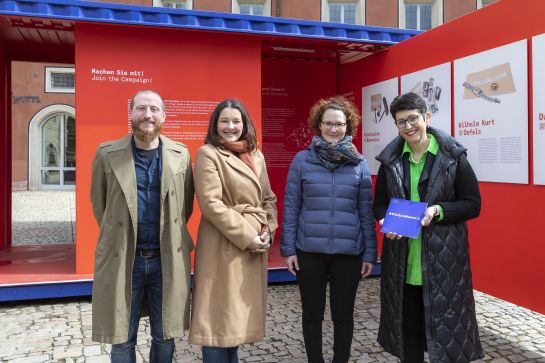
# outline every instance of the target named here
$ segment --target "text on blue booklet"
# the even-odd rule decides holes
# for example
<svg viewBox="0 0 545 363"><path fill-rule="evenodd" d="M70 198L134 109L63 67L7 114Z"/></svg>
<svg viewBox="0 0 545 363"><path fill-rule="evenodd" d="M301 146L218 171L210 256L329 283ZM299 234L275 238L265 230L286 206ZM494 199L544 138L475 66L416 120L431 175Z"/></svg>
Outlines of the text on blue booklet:
<svg viewBox="0 0 545 363"><path fill-rule="evenodd" d="M417 238L420 232L422 226L421 223L427 208L427 203L410 201L411 200L398 199L392 198L388 207L381 230L384 233L395 233L405 237Z"/></svg>

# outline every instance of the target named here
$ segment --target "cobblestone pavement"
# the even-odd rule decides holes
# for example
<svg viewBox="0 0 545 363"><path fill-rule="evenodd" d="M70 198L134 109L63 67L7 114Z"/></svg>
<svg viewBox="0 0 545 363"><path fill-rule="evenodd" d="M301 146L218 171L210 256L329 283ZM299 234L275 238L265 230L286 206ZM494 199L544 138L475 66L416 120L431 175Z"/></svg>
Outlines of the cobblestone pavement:
<svg viewBox="0 0 545 363"><path fill-rule="evenodd" d="M60 244L74 243L75 239L75 191L55 191L12 191L12 245L37 245L62 243Z"/></svg>
<svg viewBox="0 0 545 363"><path fill-rule="evenodd" d="M0 362L20 363L45 362L109 362L109 346L91 342L91 306L89 297L77 299L45 300L34 302L14 302L0 304ZM545 316L478 292L476 292L477 309L481 338L486 355L482 362L506 363L511 362L545 362ZM239 355L241 362L306 362L300 320L300 301L296 284L270 285L269 292L267 326L267 336L261 343L241 346ZM355 329L352 351L352 362L397 362L392 356L383 352L376 342L379 314L379 277L361 281L356 302ZM200 347L189 345L186 336L176 340L176 362L200 362ZM140 326L137 350L138 362L147 362L150 344L148 319L142 319ZM331 317L327 313L324 325L324 351L330 362L332 354L332 330Z"/></svg>
<svg viewBox="0 0 545 363"><path fill-rule="evenodd" d="M46 362L109 362L109 346L91 342L91 309L90 298L73 298L69 299L4 303L0 304L0 362L21 363ZM530 311L482 293L476 292L477 309L481 338L486 355L483 362L509 363L545 362L545 316ZM71 191L14 191L12 195L13 231L13 245L30 244L73 243L75 239L75 193ZM300 319L301 310L298 290L295 284L269 286L267 335L262 342L241 347L239 355L241 362L297 363L306 361ZM379 299L379 278L361 281L355 308L355 329L352 351L353 362L398 362L393 357L383 351L376 342L380 310ZM176 340L176 362L186 363L200 362L200 347L188 344L187 336ZM150 347L149 322L147 318L141 320L137 350L138 362L147 362ZM332 327L330 314L326 313L324 325L324 349L326 357L331 361L332 353Z"/></svg>

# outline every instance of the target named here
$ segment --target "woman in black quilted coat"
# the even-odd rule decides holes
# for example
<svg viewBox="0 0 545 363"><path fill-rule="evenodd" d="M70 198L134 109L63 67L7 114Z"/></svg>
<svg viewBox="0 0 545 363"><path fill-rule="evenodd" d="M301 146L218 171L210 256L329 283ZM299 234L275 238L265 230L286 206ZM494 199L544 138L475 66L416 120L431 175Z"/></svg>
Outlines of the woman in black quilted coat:
<svg viewBox="0 0 545 363"><path fill-rule="evenodd" d="M400 358L402 362L415 363L423 362L425 348L429 354L429 362L469 362L483 357L476 319L469 251L467 221L479 215L481 201L477 179L466 157L466 149L448 134L429 126L430 116L424 100L413 92L396 97L389 108L400 134L376 157L381 163L376 182L374 209L375 218L381 223L385 215L391 198L405 199L426 202L428 206L422 222L423 226L419 238L409 238L390 233L385 234L382 252L381 313L378 341L386 351Z"/></svg>

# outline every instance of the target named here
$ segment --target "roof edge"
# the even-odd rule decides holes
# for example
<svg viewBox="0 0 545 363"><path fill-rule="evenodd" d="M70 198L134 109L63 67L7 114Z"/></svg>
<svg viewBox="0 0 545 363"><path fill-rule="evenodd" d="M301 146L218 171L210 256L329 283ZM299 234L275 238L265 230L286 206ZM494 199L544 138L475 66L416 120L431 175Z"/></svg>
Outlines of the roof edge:
<svg viewBox="0 0 545 363"><path fill-rule="evenodd" d="M185 10L112 3L104 3L73 0L0 0L0 15L43 18L63 20L132 25L218 31L303 38L323 39L356 43L365 43L389 45L395 44L421 33L420 31L372 26L353 25L325 22L283 18L190 10Z"/></svg>

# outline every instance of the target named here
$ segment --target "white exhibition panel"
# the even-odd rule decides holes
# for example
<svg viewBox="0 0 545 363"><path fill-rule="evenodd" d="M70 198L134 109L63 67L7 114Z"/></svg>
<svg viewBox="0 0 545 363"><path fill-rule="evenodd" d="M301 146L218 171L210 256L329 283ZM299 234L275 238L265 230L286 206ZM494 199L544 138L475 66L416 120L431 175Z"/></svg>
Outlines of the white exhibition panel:
<svg viewBox="0 0 545 363"><path fill-rule="evenodd" d="M421 96L426 102L427 108L431 115L430 125L444 131L451 135L451 65L450 62L414 72L401 77L401 94L413 92Z"/></svg>
<svg viewBox="0 0 545 363"><path fill-rule="evenodd" d="M468 158L476 174L479 181L483 181L526 184L528 180L528 85L527 40L523 40L459 59L454 61L454 83L453 87L455 111L454 137L468 149Z"/></svg>
<svg viewBox="0 0 545 363"><path fill-rule="evenodd" d="M545 33L532 38L532 54L533 76L533 117L532 121L533 129L533 162L534 184L545 185L545 65Z"/></svg>
<svg viewBox="0 0 545 363"><path fill-rule="evenodd" d="M362 88L362 151L364 156L367 160L372 174L376 176L380 164L375 158L384 148L389 143L398 135L398 130L389 111L390 104L398 94L398 79L397 77L371 85Z"/></svg>

